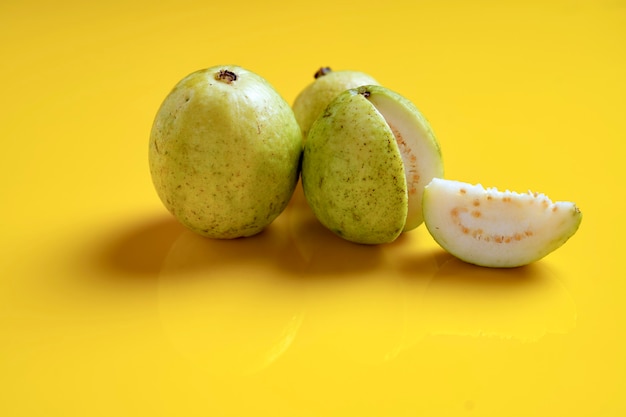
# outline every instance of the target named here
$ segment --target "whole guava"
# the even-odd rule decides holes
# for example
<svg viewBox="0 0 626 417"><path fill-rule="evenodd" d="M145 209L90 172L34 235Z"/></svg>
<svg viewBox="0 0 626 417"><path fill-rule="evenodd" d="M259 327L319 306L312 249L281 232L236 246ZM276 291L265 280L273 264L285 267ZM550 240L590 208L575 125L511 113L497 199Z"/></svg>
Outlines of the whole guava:
<svg viewBox="0 0 626 417"><path fill-rule="evenodd" d="M244 68L225 65L199 70L188 75L178 82L162 103L155 117L149 141L149 167L154 186L165 207L183 224L192 230L207 237L227 239L255 235L268 226L286 207L292 195L299 177L302 136L299 126L289 105L264 78Z"/></svg>

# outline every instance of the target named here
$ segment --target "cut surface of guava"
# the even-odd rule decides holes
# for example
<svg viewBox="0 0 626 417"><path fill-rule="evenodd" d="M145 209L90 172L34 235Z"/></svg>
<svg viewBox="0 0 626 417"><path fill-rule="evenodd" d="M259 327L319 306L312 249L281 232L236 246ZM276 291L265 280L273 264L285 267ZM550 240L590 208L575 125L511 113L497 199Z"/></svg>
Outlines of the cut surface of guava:
<svg viewBox="0 0 626 417"><path fill-rule="evenodd" d="M485 188L479 184L475 185L458 181L435 178L425 188L423 198L423 212L425 225L437 243L453 255L466 262L486 267L517 267L539 260L561 246L578 230L582 217L581 213L574 203L563 201L552 202L546 195L534 192L520 193L509 191L499 191L495 188Z"/></svg>
<svg viewBox="0 0 626 417"><path fill-rule="evenodd" d="M391 93L389 94L369 94L368 99L385 119L394 136L403 161L408 197L408 208L407 217L403 231L413 230L423 222L422 205L422 199L424 188L434 177L439 177L443 175L443 165L439 145L428 122L414 105L408 100L403 97Z"/></svg>

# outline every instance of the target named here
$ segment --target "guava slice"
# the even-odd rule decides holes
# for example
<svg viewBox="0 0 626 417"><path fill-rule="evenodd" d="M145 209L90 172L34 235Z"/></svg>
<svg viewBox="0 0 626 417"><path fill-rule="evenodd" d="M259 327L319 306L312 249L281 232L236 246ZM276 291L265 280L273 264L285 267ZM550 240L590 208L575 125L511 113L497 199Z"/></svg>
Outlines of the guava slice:
<svg viewBox="0 0 626 417"><path fill-rule="evenodd" d="M518 267L537 261L563 245L578 230L583 215L574 203L562 201L553 202L544 194L531 192L523 193L504 191L458 181L439 178L434 178L425 188L423 196L423 212L425 225L436 242L451 254L468 263L489 267Z"/></svg>

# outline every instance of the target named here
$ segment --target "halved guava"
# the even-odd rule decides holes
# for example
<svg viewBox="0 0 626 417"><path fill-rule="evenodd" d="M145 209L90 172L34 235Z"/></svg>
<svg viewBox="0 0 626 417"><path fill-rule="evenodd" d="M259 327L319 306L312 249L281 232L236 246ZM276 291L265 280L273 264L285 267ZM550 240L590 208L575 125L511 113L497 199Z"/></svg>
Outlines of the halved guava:
<svg viewBox="0 0 626 417"><path fill-rule="evenodd" d="M323 225L346 240L364 244L378 244L392 242L402 233L416 228L423 222L421 200L424 187L432 178L443 176L443 163L438 142L428 122L412 102L399 94L383 86L369 85L343 91L333 100L311 126L304 148L301 173L304 193L309 206Z"/></svg>
<svg viewBox="0 0 626 417"><path fill-rule="evenodd" d="M538 260L560 247L578 230L582 217L581 213L574 203L561 201L553 202L544 194L531 192L523 193L504 191L458 181L435 178L425 188L423 198L424 223L436 242L451 254L466 262L486 267L515 267L525 265Z"/></svg>

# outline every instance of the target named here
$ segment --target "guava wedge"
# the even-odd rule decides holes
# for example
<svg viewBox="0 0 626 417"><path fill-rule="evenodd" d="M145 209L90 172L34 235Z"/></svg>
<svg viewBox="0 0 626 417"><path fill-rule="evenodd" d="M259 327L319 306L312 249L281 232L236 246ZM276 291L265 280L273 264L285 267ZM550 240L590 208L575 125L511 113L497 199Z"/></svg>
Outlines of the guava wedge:
<svg viewBox="0 0 626 417"><path fill-rule="evenodd" d="M553 202L544 194L531 192L523 193L504 191L458 181L439 178L434 178L425 188L422 202L424 222L429 232L437 243L448 252L463 261L481 266L506 268L522 266L537 261L562 246L579 228L582 218L581 212L573 202L559 201Z"/></svg>

